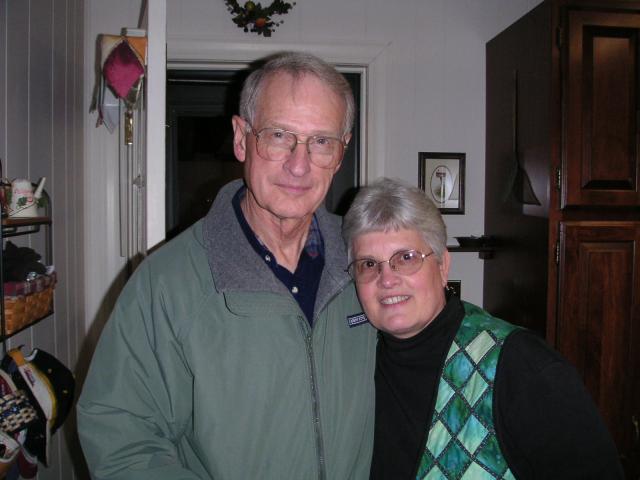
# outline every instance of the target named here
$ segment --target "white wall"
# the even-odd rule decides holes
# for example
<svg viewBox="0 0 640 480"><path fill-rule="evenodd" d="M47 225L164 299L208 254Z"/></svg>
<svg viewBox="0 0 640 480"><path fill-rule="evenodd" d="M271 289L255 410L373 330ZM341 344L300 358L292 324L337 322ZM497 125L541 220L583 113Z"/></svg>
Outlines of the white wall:
<svg viewBox="0 0 640 480"><path fill-rule="evenodd" d="M540 0L300 0L287 15L279 17L285 21L270 38L244 32L233 23L223 1L199 0L168 0L167 29L168 49L170 54L172 41L194 40L261 45L294 46L337 45L345 51L367 45L381 46L384 59L384 89L371 101L383 103L382 129L384 152L372 152L371 157L381 157L382 166L374 174L398 177L418 185L418 151L466 152L466 188L465 215L445 215L450 237L483 233L484 215L485 43L515 20L538 4ZM462 296L468 300L482 305L483 262L476 253L454 253L450 278L462 280Z"/></svg>
<svg viewBox="0 0 640 480"><path fill-rule="evenodd" d="M120 256L120 236L118 191L119 168L118 164L119 144L117 129L112 135L104 126L97 127L97 114L91 107L99 68L96 62L98 34L120 34L122 27L137 27L142 0L87 0L85 10L85 79L83 96L85 107L85 155L87 160L85 172L86 193L85 198L86 216L85 220L86 256L85 266L86 298L86 324L88 331L87 344L94 344L124 282L125 259Z"/></svg>
<svg viewBox="0 0 640 480"><path fill-rule="evenodd" d="M485 43L541 1L533 0L299 0L270 39L245 32L232 22L223 0L167 0L167 37L169 56L175 43L195 41L262 51L270 48L336 46L343 52L356 51L372 46L380 51L383 89L371 100L383 116L375 133L381 136L382 151L372 152L371 156L380 159L380 165L374 169L375 175L397 176L418 185L418 151L461 151L467 154L467 170L465 215L449 215L445 217L450 237L483 233L484 203ZM87 261L87 284L91 294L87 301L88 325L92 325L95 318L104 319L99 307L111 304L107 294L123 264L117 252L117 230L115 176L117 169L117 140L103 128L94 129L95 115L87 115L88 190L87 207L92 213L87 226L88 244L94 247ZM84 96L89 97L94 74L91 68L94 62L91 44L99 33L117 33L122 26L136 27L141 0L87 0L87 85ZM483 262L475 253L454 253L450 278L462 280L462 295L466 299L481 305Z"/></svg>

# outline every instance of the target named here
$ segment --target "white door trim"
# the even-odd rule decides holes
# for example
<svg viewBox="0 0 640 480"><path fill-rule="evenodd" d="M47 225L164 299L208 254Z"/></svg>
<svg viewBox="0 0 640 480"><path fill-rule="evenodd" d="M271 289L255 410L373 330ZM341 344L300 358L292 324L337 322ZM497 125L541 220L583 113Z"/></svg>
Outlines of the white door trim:
<svg viewBox="0 0 640 480"><path fill-rule="evenodd" d="M165 214L165 125L166 107L165 102L166 92L166 0L155 0L148 3L148 22L147 26L148 44L147 78L146 131L145 145L146 149L146 244L148 250L165 240L166 225Z"/></svg>
<svg viewBox="0 0 640 480"><path fill-rule="evenodd" d="M384 174L385 142L386 131L385 100L386 85L385 80L385 53L389 44L354 45L330 44L243 43L225 42L187 37L168 36L167 41L167 69L226 69L243 68L252 62L275 52L287 50L304 51L314 54L333 64L341 71L357 71L363 74L363 104L361 109L362 147L361 183L365 185Z"/></svg>

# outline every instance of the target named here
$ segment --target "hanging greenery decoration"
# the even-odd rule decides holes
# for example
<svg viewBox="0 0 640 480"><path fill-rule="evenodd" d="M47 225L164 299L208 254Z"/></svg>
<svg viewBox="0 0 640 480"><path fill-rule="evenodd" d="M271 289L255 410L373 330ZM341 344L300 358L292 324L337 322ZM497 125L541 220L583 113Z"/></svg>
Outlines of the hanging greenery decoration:
<svg viewBox="0 0 640 480"><path fill-rule="evenodd" d="M272 15L285 15L297 2L290 3L280 0L274 0L268 7L263 7L260 2L256 3L250 0L245 3L243 7L240 6L237 0L225 0L228 10L233 16L232 20L239 28L243 28L245 32L253 32L269 37L276 28L283 23L283 19L278 22L272 19Z"/></svg>

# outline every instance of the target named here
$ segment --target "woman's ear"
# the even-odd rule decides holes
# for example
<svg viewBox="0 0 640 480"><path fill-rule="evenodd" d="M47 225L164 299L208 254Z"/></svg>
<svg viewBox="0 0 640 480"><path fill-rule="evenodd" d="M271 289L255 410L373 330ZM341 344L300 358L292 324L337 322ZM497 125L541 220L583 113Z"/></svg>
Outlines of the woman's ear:
<svg viewBox="0 0 640 480"><path fill-rule="evenodd" d="M449 272L450 262L450 255L448 251L449 250L445 250L442 256L442 260L439 266L442 283L443 287L447 286Z"/></svg>

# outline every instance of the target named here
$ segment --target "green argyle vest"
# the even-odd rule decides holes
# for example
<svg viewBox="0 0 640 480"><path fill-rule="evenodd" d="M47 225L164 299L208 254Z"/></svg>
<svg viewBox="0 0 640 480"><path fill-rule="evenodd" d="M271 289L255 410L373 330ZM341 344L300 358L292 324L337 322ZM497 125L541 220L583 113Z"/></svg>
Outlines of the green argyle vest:
<svg viewBox="0 0 640 480"><path fill-rule="evenodd" d="M498 444L493 418L493 391L496 369L504 339L517 327L494 317L476 306L463 302L466 314L448 352L440 379L434 412L425 448L421 458L416 479L421 480L447 480L451 479L472 480L507 480L515 478L509 469Z"/></svg>

